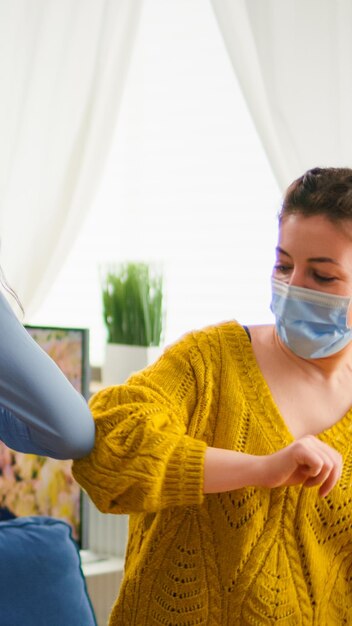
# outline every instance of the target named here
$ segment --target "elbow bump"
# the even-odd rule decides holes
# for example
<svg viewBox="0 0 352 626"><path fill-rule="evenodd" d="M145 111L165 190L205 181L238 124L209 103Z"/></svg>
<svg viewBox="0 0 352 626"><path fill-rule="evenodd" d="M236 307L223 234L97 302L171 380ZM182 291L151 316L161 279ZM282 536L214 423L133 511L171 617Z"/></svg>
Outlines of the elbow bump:
<svg viewBox="0 0 352 626"><path fill-rule="evenodd" d="M75 440L71 440L70 444L72 451L69 458L76 459L83 458L89 454L92 450L94 446L95 440L95 426L94 422L92 422L89 429L86 430L84 434L83 433L79 433Z"/></svg>
<svg viewBox="0 0 352 626"><path fill-rule="evenodd" d="M85 422L76 424L75 428L69 429L65 432L61 433L61 454L65 456L68 459L79 459L88 455L94 447L95 439L95 424L90 412Z"/></svg>

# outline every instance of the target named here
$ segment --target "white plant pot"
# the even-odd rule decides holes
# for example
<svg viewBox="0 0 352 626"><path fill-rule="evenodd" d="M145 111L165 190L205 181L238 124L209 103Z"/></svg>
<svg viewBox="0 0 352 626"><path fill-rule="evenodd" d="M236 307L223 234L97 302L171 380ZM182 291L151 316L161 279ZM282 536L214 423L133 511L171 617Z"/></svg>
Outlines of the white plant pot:
<svg viewBox="0 0 352 626"><path fill-rule="evenodd" d="M128 345L107 343L105 351L105 360L102 369L102 382L104 386L117 385L123 383L133 373L142 370L157 359L162 353L162 347L151 347Z"/></svg>

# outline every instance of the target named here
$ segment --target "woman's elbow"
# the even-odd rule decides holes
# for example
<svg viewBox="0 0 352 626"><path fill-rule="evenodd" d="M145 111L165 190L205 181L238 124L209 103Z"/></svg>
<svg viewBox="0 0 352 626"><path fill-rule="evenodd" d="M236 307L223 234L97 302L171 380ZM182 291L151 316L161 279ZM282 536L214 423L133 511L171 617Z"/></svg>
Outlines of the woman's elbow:
<svg viewBox="0 0 352 626"><path fill-rule="evenodd" d="M95 438L95 429L94 422L92 422L92 427L90 432L86 432L84 436L71 443L70 452L67 458L74 459L79 459L84 457L88 455L92 450L94 446Z"/></svg>
<svg viewBox="0 0 352 626"><path fill-rule="evenodd" d="M60 458L73 459L79 459L88 455L94 447L95 439L95 424L88 407L87 406L85 415L81 414L80 415L78 420L72 420L71 424L71 428L65 429L66 432L61 433L61 447L60 454L63 456Z"/></svg>

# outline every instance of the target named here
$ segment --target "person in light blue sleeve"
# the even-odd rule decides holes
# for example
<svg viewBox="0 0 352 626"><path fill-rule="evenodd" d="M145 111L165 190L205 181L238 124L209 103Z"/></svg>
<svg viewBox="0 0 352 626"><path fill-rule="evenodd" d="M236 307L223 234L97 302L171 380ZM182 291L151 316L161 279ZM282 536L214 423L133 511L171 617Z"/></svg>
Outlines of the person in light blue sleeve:
<svg viewBox="0 0 352 626"><path fill-rule="evenodd" d="M58 459L78 459L88 454L94 445L95 427L88 405L82 396L77 392L54 362L35 342L18 319L4 296L0 291L0 439L9 447L18 451L52 457ZM0 270L0 283L18 300L12 289L7 284Z"/></svg>

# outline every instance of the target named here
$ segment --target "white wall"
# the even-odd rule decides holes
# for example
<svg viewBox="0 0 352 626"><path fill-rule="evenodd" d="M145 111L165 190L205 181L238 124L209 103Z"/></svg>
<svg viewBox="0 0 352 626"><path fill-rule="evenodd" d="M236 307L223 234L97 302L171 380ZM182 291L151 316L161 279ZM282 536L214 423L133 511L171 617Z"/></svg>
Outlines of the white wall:
<svg viewBox="0 0 352 626"><path fill-rule="evenodd" d="M236 318L244 323L269 322L272 318L269 310L270 296L270 274L276 237L276 214L279 208L280 194L248 113L227 55L209 3L202 0L145 0L139 34L123 101L114 143L97 197L76 243L41 309L27 323L70 325L91 327L91 360L94 365L102 362L105 336L101 313L98 267L100 262L131 259L159 260L164 264L167 286L167 325L165 338L168 343L190 329L225 319Z"/></svg>

